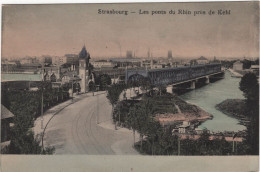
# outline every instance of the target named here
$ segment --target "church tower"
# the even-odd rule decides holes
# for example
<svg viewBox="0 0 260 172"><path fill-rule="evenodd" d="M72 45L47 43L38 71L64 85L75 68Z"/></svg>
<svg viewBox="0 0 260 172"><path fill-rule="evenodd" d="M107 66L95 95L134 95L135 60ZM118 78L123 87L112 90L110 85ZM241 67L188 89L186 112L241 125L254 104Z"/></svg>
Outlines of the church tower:
<svg viewBox="0 0 260 172"><path fill-rule="evenodd" d="M89 82L89 62L90 56L86 49L85 45L84 45L80 53L79 54L79 76L81 80L80 83L81 92L85 93L88 92L89 88L88 84Z"/></svg>

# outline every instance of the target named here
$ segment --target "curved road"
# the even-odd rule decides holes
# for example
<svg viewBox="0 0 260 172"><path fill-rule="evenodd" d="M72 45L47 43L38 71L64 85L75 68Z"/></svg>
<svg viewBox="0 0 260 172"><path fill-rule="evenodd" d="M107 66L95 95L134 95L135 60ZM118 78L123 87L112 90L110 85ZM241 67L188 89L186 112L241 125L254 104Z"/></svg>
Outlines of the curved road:
<svg viewBox="0 0 260 172"><path fill-rule="evenodd" d="M98 92L97 95L93 96L89 94L79 101L67 107L53 117L49 123L46 129L44 138L45 146L55 146L55 154L85 154L94 155L131 154L139 154L132 148L133 140L133 136L132 131L124 128L120 128L119 130L115 130L113 125L111 121L111 112L112 108L107 99L105 92Z"/></svg>

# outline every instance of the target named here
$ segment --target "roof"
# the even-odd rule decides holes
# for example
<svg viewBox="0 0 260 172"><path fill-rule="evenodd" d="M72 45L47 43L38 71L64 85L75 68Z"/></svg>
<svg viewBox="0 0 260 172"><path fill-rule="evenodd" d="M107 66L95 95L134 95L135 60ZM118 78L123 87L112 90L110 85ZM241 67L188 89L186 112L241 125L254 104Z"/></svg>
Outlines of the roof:
<svg viewBox="0 0 260 172"><path fill-rule="evenodd" d="M1 119L5 119L14 117L13 113L8 110L5 106L1 104Z"/></svg>
<svg viewBox="0 0 260 172"><path fill-rule="evenodd" d="M2 82L13 81L42 81L42 76L41 74L37 74L23 73L2 73L1 76L2 80L1 80Z"/></svg>
<svg viewBox="0 0 260 172"><path fill-rule="evenodd" d="M190 126L189 124L184 124L180 126L178 127L180 128L186 128Z"/></svg>
<svg viewBox="0 0 260 172"><path fill-rule="evenodd" d="M89 55L86 49L85 44L79 54L79 57L80 59L89 58Z"/></svg>
<svg viewBox="0 0 260 172"><path fill-rule="evenodd" d="M113 62L140 62L143 60L140 58L111 58L110 60Z"/></svg>
<svg viewBox="0 0 260 172"><path fill-rule="evenodd" d="M201 57L196 60L208 60L208 59L202 56Z"/></svg>
<svg viewBox="0 0 260 172"><path fill-rule="evenodd" d="M237 61L232 64L243 64L239 61Z"/></svg>
<svg viewBox="0 0 260 172"><path fill-rule="evenodd" d="M71 71L65 73L62 75L62 79L64 76L68 76L70 81L74 80L72 81L78 81L82 79L80 78L79 77L76 73L77 72Z"/></svg>

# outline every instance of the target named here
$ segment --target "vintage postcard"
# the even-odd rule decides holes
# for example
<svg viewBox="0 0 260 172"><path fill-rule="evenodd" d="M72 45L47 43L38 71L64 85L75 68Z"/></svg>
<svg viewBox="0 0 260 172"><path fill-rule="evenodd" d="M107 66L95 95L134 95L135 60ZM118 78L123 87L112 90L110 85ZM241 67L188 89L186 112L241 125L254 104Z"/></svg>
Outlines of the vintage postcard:
<svg viewBox="0 0 260 172"><path fill-rule="evenodd" d="M70 4L2 4L1 82L1 171L51 171L125 171L258 171L259 139L259 3L252 1L246 2L200 2L144 3ZM40 161L50 165L45 166Z"/></svg>

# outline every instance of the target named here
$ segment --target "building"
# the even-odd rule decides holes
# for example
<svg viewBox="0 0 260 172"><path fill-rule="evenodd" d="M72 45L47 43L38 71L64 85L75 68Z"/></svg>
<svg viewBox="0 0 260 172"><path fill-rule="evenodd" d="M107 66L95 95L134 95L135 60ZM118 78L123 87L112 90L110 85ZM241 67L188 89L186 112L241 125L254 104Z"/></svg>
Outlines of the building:
<svg viewBox="0 0 260 172"><path fill-rule="evenodd" d="M233 63L233 69L234 71L238 71L243 70L243 63L239 62L241 61L235 61L237 62Z"/></svg>
<svg viewBox="0 0 260 172"><path fill-rule="evenodd" d="M73 64L78 64L79 60L79 56L76 54L65 54L66 62L66 63Z"/></svg>
<svg viewBox="0 0 260 172"><path fill-rule="evenodd" d="M196 60L198 64L206 64L210 61L208 59L203 56L202 56Z"/></svg>
<svg viewBox="0 0 260 172"><path fill-rule="evenodd" d="M22 65L25 64L33 64L41 62L39 60L39 58L38 60L35 56L34 58L32 57L26 57L22 59L21 58L20 62Z"/></svg>
<svg viewBox="0 0 260 172"><path fill-rule="evenodd" d="M8 142L10 139L10 128L11 128L14 115L14 114L11 113L5 106L1 104L1 145L2 147L2 142Z"/></svg>
<svg viewBox="0 0 260 172"><path fill-rule="evenodd" d="M143 67L149 69L153 69L154 67L154 60L142 60L141 63L141 67ZM156 68L157 68L157 67L156 66Z"/></svg>
<svg viewBox="0 0 260 172"><path fill-rule="evenodd" d="M85 45L84 45L78 57L79 57L79 78L81 79L80 84L81 92L83 92L84 93L89 91L89 83L92 82L93 84L94 80L94 77L90 67L90 55L87 51Z"/></svg>
<svg viewBox="0 0 260 172"><path fill-rule="evenodd" d="M179 133L183 133L183 134L187 132L187 130L190 126L190 122L186 121L185 122L184 120L182 125L178 127L178 131Z"/></svg>
<svg viewBox="0 0 260 172"><path fill-rule="evenodd" d="M4 72L8 72L6 73L10 72L14 72L17 71L18 66L16 62L7 61L6 59L6 61L2 61L1 64L1 71Z"/></svg>
<svg viewBox="0 0 260 172"><path fill-rule="evenodd" d="M140 67L141 65L142 59L140 58L111 58L110 61L114 64L119 67Z"/></svg>
<svg viewBox="0 0 260 172"><path fill-rule="evenodd" d="M98 76L106 74L110 76L110 78L117 78L121 76L125 76L125 68L117 68L105 67L101 67L103 68L98 68L94 69L94 71L92 72L94 72L96 76Z"/></svg>
<svg viewBox="0 0 260 172"><path fill-rule="evenodd" d="M46 64L47 65L52 64L52 57L48 55L43 55L41 61L40 59L40 63Z"/></svg>
<svg viewBox="0 0 260 172"><path fill-rule="evenodd" d="M92 62L92 64L94 67L95 68L110 67L114 67L115 65L115 64L109 61L105 60L100 60L98 61Z"/></svg>
<svg viewBox="0 0 260 172"><path fill-rule="evenodd" d="M53 56L52 63L54 65L58 65L59 66L64 64L67 63L67 58L64 56L55 56L54 58Z"/></svg>

